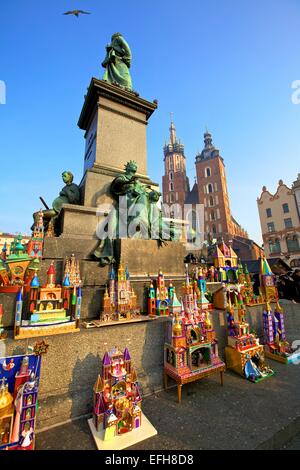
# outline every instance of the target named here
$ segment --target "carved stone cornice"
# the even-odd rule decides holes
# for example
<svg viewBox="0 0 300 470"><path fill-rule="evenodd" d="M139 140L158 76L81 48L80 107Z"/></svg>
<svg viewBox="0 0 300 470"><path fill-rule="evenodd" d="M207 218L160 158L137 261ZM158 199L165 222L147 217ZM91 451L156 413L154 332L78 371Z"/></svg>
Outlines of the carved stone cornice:
<svg viewBox="0 0 300 470"><path fill-rule="evenodd" d="M150 102L141 98L134 93L117 86L93 77L87 92L78 123L79 129L87 130L92 116L95 112L95 108L101 99L101 97L120 104L140 112L145 115L147 121L150 117L157 107L157 101Z"/></svg>

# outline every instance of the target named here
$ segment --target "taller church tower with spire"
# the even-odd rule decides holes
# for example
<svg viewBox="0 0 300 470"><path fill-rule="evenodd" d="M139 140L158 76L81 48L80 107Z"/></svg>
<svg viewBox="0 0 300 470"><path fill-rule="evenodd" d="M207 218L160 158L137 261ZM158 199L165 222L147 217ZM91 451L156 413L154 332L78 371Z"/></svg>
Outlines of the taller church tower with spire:
<svg viewBox="0 0 300 470"><path fill-rule="evenodd" d="M170 135L169 143L165 144L164 149L164 162L165 172L162 183L163 187L163 203L172 204L178 203L181 207L185 204L186 197L190 190L189 185L189 180L186 174L186 158L184 154L184 145L177 139L175 125L171 119L171 124L169 129Z"/></svg>
<svg viewBox="0 0 300 470"><path fill-rule="evenodd" d="M224 238L227 242L231 239L238 237L242 238L244 244L248 237L247 233L236 221L231 215L224 161L217 148L213 145L212 136L207 130L204 134L204 147L202 151L196 155L195 163L196 169L196 176L195 183L191 191L188 178L186 175L186 158L184 154L184 147L177 138L174 124L171 120L170 133L170 142L164 146L164 155L165 173L163 177L163 202L169 204L177 203L183 208L184 204L193 205L193 211L197 212L195 204L202 204L204 207L204 226L200 229L204 234L204 239L220 239Z"/></svg>

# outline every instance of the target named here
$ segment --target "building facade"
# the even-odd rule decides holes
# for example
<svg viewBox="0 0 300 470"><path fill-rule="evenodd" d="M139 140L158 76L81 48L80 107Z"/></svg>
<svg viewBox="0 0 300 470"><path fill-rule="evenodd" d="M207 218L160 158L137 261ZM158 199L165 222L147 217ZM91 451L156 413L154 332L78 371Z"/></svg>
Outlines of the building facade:
<svg viewBox="0 0 300 470"><path fill-rule="evenodd" d="M186 218L185 208L189 205L195 214L201 210L196 205L204 205L204 225L200 229L204 236L204 240L223 239L228 242L232 241L234 249L242 254L242 259L257 259L261 254L261 249L253 240L249 240L248 234L234 218L231 213L224 160L220 154L219 150L213 145L212 136L207 130L204 134L204 149L196 155L195 162L196 177L192 189L190 189L189 180L186 174L186 158L184 152L184 146L176 137L175 125L171 121L169 142L164 147L164 163L165 173L163 177L163 202L167 205L180 205L182 218ZM192 225L194 229L199 230L198 225ZM171 208L171 216L176 216Z"/></svg>
<svg viewBox="0 0 300 470"><path fill-rule="evenodd" d="M260 219L262 235L264 244L265 252L267 258L281 258L293 267L300 266L300 247L299 243L300 231L299 206L300 196L300 181L299 174L291 189L280 179L276 192L272 195L264 185L261 194L257 201Z"/></svg>

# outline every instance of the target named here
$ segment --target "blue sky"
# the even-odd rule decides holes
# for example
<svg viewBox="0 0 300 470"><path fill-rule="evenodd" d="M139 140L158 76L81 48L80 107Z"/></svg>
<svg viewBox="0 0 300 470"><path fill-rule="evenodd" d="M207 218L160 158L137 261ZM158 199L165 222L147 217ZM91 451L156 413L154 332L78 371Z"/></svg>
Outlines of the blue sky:
<svg viewBox="0 0 300 470"><path fill-rule="evenodd" d="M0 4L0 80L6 81L6 105L0 105L0 146L1 168L0 203L0 230L29 232L32 212L40 208L39 195L43 196L49 206L61 188L60 174L65 169L72 170L78 183L82 177L84 144L83 132L76 127L83 101L83 96L92 76L102 78L101 62L105 54L105 46L114 32L121 31L131 47L133 55L132 74L134 88L147 100L158 99L159 107L151 118L148 129L148 167L151 178L160 183L163 169L163 143L168 138L169 112L173 112L178 135L185 145L188 173L193 183L195 173L194 156L203 146L203 133L207 125L225 161L232 213L255 240L261 241L256 199L265 184L271 192L275 191L279 179L290 185L299 171L300 140L299 136L300 106L292 103L292 82L300 78L300 0L153 0L149 1L139 0L16 0ZM93 14L80 17L62 16L62 12L75 8L85 9Z"/></svg>

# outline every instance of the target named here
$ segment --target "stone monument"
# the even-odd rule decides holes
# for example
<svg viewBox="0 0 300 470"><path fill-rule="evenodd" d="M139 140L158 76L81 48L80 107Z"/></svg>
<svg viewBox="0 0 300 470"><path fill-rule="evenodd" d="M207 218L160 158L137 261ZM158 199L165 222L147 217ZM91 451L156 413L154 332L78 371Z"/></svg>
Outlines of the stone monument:
<svg viewBox="0 0 300 470"><path fill-rule="evenodd" d="M104 79L92 78L85 97L78 123L79 128L84 131L85 145L83 169L83 176L80 184L81 204L63 204L59 215L60 229L60 236L45 239L43 257L50 260L55 259L59 262L73 253L80 260L83 282L83 297L82 318L88 311L88 317L97 317L101 309L100 303L108 275L108 267L101 267L96 255L99 248L99 239L96 229L103 224L115 201L110 189L112 182L122 175L126 175L126 164L132 160L136 163L135 178L153 194L159 194L159 186L149 178L147 171L147 154L146 131L149 119L157 107L157 101L150 102L140 97L138 93L133 91L129 71L131 63L131 50L119 32L112 36L112 42L106 49L107 54L102 64L105 69ZM182 279L183 259L186 254L185 247L180 241L161 244L159 240L135 238L130 239L119 236L115 244L115 260L129 266L133 282L140 304L142 304L143 290L149 279L149 275L156 275L159 269L163 268L167 277ZM59 265L55 266L59 273Z"/></svg>

